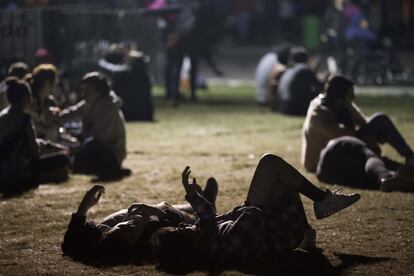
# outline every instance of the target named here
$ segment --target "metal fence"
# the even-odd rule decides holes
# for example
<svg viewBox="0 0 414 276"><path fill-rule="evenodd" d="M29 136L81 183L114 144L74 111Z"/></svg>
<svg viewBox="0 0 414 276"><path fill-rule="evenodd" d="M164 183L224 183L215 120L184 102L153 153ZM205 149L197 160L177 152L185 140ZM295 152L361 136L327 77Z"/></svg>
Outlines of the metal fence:
<svg viewBox="0 0 414 276"><path fill-rule="evenodd" d="M31 65L36 64L35 55L36 49L43 47L49 50L53 56L55 63L64 68L82 68L89 64L96 64L98 59L102 57L112 43L124 43L134 49L142 51L151 58L150 68L151 74L157 83L162 79L162 69L164 60L163 53L162 32L159 27L159 17L148 15L141 10L136 9L130 10L116 10L91 7L87 8L67 8L25 9L14 11L0 11L0 59L3 64L17 59L26 61Z"/></svg>

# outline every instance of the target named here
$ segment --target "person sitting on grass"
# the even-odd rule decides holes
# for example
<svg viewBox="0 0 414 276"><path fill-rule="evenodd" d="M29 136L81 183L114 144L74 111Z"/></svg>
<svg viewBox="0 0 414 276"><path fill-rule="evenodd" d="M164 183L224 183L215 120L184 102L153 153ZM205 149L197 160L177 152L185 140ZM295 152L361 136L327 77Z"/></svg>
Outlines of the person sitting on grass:
<svg viewBox="0 0 414 276"><path fill-rule="evenodd" d="M56 85L58 77L58 70L53 64L40 64L33 69L31 76L27 76L27 81L30 83L33 95L32 110L31 114L32 116L36 132L38 138L49 140L51 140L57 143L59 130L58 117L50 110L56 107L53 95Z"/></svg>
<svg viewBox="0 0 414 276"><path fill-rule="evenodd" d="M109 265L133 263L138 264L144 261L151 262L152 258L149 243L150 236L158 229L165 226L177 226L182 222L193 224L197 218L190 204L174 205L165 202L155 205L148 205L140 203L134 203L127 209L123 209L113 213L102 219L101 223L86 222L86 218L89 210L98 203L102 195L106 191L104 187L95 184L84 196L76 212L72 216L64 237L61 247L63 254L83 263L94 265ZM208 178L204 191L198 185L196 188L214 207L218 190L218 184L214 178Z"/></svg>
<svg viewBox="0 0 414 276"><path fill-rule="evenodd" d="M120 111L121 100L110 88L107 78L102 74L98 72L90 72L83 77L81 83L81 90L84 100L61 111L59 116L62 121L69 121L80 118L82 119L82 132L81 137L83 144L80 150L74 154L72 169L74 173L97 175L99 180L116 180L128 175L132 172L128 169L122 169L122 163L126 156L126 141L125 120L121 110Z"/></svg>
<svg viewBox="0 0 414 276"><path fill-rule="evenodd" d="M376 113L367 120L354 101L354 85L352 81L342 76L337 75L330 78L327 83L325 92L314 99L309 108L302 130L302 163L308 171L317 173L318 178L323 182L355 186L363 188L380 187L383 191L402 190L414 190L413 178L409 172L414 164L414 154L412 149L407 143L389 117L383 113ZM397 173L393 172L400 166L381 157L380 143L387 143L397 150L400 155L405 157L406 165L401 167Z"/></svg>
<svg viewBox="0 0 414 276"><path fill-rule="evenodd" d="M0 113L0 192L6 194L12 194L19 193L43 183L52 182L60 182L66 180L68 176L68 160L66 156L62 154L58 154L45 156L40 155L32 120L30 115L31 105L31 91L29 85L25 82L13 77L8 77L5 82L8 101L10 105Z"/></svg>
<svg viewBox="0 0 414 276"><path fill-rule="evenodd" d="M196 179L189 183L190 167L186 167L182 173L182 181L186 194L185 198L191 205L199 218L197 224L178 227L163 227L153 235L151 242L154 254L159 263L159 268L172 272L176 272L184 270L217 267L229 267L274 254L289 252L300 245L306 248L315 248L316 232L308 223L299 194L300 193L313 200L315 215L319 219L329 216L349 206L359 200L360 194L342 195L337 192L323 191L312 184L294 168L280 157L270 154L266 154L260 160L252 179L245 203L226 214L217 217L213 207L196 189Z"/></svg>
<svg viewBox="0 0 414 276"><path fill-rule="evenodd" d="M306 50L302 47L292 47L289 52L289 61L290 67L285 70L281 69L280 76L278 76L275 99L276 99L276 108L279 112L290 115L296 115L303 116L305 115L311 101L318 93L322 86L316 75L310 67L308 63L308 55Z"/></svg>

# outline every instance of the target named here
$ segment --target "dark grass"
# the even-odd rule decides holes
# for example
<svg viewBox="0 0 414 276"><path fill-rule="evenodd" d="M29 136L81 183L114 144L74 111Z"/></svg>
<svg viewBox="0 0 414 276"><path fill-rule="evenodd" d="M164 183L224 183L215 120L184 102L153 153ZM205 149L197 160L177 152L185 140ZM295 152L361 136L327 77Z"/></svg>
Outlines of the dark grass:
<svg viewBox="0 0 414 276"><path fill-rule="evenodd" d="M193 173L201 183L213 175L218 179L220 187L217 203L219 212L224 212L243 202L256 164L262 153L271 152L280 155L303 172L299 162L301 142L300 135L303 118L271 113L268 109L254 104L253 89L249 87L234 88L214 87L209 91L200 93L200 103L185 103L178 108L174 108L162 98L160 91L156 91L156 121L152 123L128 122L128 158L125 164L134 171L132 176L116 183L106 183L106 193L100 204L91 211L90 218L96 220L111 212L128 206L133 202L140 201L153 203L165 200L172 203L184 203L183 192L179 181L182 168L188 164L192 166ZM295 252L288 256L272 258L244 269L245 273L264 273L286 275L340 275L411 275L414 270L414 194L392 193L345 188L345 192L361 192L362 200L345 211L322 221L316 221L313 214L311 202L304 197L304 202L311 224L318 230L318 245L323 250L319 253ZM70 215L76 208L84 192L93 185L90 177L73 175L67 183L56 185L44 185L19 197L0 200L0 210L2 221L0 228L0 275L66 274L75 275L110 275L120 274L149 275L161 273L152 266L121 266L109 268L97 268L83 265L61 256L60 246ZM367 115L377 111L383 111L389 114L403 132L410 144L414 145L414 98L409 97L371 96L361 96L358 101ZM384 147L384 153L396 160L402 161L390 147ZM334 188L318 182L311 174L304 174L319 186ZM226 270L232 274L237 272Z"/></svg>

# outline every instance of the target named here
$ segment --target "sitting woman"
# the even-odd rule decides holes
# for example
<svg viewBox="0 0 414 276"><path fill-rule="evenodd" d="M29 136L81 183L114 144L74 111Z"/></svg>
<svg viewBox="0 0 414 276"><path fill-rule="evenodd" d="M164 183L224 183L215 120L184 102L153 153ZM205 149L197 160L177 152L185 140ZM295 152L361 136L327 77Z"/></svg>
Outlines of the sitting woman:
<svg viewBox="0 0 414 276"><path fill-rule="evenodd" d="M307 170L315 173L321 151L328 143L332 139L344 136L354 136L364 141L376 154L380 155L381 151L379 144L387 143L395 149L406 161L406 165L414 164L414 152L403 137L391 120L388 115L381 113L375 113L370 118L366 118L355 102L354 83L345 77L338 75L334 75L327 81L325 92L321 94L312 101L309 107L302 131L302 163Z"/></svg>
<svg viewBox="0 0 414 276"><path fill-rule="evenodd" d="M384 191L400 190L405 191L414 191L413 178L407 172L411 170L414 163L414 152L391 120L386 114L378 113L367 119L354 102L354 85L352 81L342 76L332 76L327 83L326 92L313 100L309 108L303 128L302 162L307 170L317 173L318 179L325 182L367 188L380 188ZM399 165L381 157L381 151L380 144L389 144L406 160L405 165L396 173Z"/></svg>
<svg viewBox="0 0 414 276"><path fill-rule="evenodd" d="M7 88L6 92L10 106L3 110L0 114L0 183L1 193L18 193L42 183L53 182L59 182L67 179L67 169L68 161L65 155L52 155L44 156L40 155L35 132L30 114L31 106L31 90L27 83L12 77L5 81Z"/></svg>
<svg viewBox="0 0 414 276"><path fill-rule="evenodd" d="M64 254L84 263L96 265L104 265L134 263L139 263L143 261L151 261L151 253L149 245L150 235L161 227L168 226L177 226L182 222L191 224L195 222L196 216L193 210L189 204L179 205L171 205L165 202L155 205L149 205L138 203L133 204L127 209L123 209L104 218L101 223L86 222L86 217L89 209L93 206L97 204L101 196L105 191L104 187L96 185L86 193L78 208L77 212L73 214L64 238L62 245L62 250ZM203 192L199 186L196 188L214 207L218 189L218 185L214 178L209 178Z"/></svg>
<svg viewBox="0 0 414 276"><path fill-rule="evenodd" d="M57 142L58 141L59 131L58 117L54 115L51 110L56 106L53 97L53 93L56 87L57 79L57 68L51 64L41 64L34 68L31 76L27 78L28 82L30 83L33 95L32 108L32 112L31 112L36 132L38 138L49 140Z"/></svg>
<svg viewBox="0 0 414 276"><path fill-rule="evenodd" d="M125 122L124 117L120 109L121 103L121 99L111 90L107 78L99 72L92 72L85 75L81 82L81 91L84 99L77 104L61 111L60 116L60 121L69 121L80 118L82 121L82 132L81 137L83 144L78 152L74 153L73 164L73 172L76 173L97 175L100 180L115 180L130 174L130 170L122 168L122 163L126 156L126 139Z"/></svg>
<svg viewBox="0 0 414 276"><path fill-rule="evenodd" d="M322 191L311 183L295 169L281 158L271 154L266 154L260 160L252 179L245 203L226 214L217 216L211 205L195 188L196 181L189 183L190 168L186 167L182 174L182 180L186 193L186 198L193 208L199 218L198 222L194 225L162 228L153 235L152 246L155 255L160 263L160 267L168 271L175 272L188 269L224 267L239 265L252 260L276 254L289 252L299 246L307 248L315 248L316 232L308 223L299 194L300 193L313 200L316 218L321 219L331 215L353 204L360 198L360 194L342 195L336 192Z"/></svg>

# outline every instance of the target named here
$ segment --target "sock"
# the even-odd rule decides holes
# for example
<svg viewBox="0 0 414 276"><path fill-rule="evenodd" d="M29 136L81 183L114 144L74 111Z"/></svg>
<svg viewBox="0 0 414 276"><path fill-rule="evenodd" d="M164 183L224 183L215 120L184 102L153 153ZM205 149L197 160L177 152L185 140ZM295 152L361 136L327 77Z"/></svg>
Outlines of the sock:
<svg viewBox="0 0 414 276"><path fill-rule="evenodd" d="M315 202L317 202L321 201L325 198L326 194L326 192L320 189L314 185L309 181L305 178L304 179L302 183L298 188L298 192L309 198Z"/></svg>

